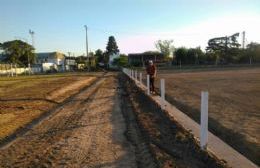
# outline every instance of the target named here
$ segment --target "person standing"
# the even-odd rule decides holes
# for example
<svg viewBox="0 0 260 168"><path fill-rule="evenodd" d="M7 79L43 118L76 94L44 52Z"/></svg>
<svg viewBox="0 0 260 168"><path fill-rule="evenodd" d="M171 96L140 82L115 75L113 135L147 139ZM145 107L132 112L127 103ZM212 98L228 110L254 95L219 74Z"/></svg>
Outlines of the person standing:
<svg viewBox="0 0 260 168"><path fill-rule="evenodd" d="M154 80L155 80L156 75L157 71L156 67L151 59L150 61L149 59L148 65L146 69L147 75L151 76L150 77L150 87L151 93L155 94Z"/></svg>

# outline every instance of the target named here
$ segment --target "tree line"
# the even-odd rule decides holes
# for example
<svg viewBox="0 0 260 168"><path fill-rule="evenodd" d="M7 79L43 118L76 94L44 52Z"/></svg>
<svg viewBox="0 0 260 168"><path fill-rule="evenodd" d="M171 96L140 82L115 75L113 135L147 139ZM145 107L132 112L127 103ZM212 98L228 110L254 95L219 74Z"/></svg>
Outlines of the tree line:
<svg viewBox="0 0 260 168"><path fill-rule="evenodd" d="M26 66L29 64L34 64L36 60L36 55L35 50L33 46L23 41L19 40L14 40L10 41L7 41L3 43L0 43L0 57L5 57L0 59L3 63L11 63L16 64L20 66ZM119 54L119 50L114 36L109 36L108 41L105 52L98 48L95 52L91 52L87 55L90 57L94 57L97 64L98 65L102 65L106 67L108 66L109 62L109 56L112 54ZM127 56L123 54L120 54L120 57L114 60L114 64L120 66L125 66L127 63ZM76 63L81 64L85 64L87 61L87 57L83 55L77 57L75 57Z"/></svg>
<svg viewBox="0 0 260 168"><path fill-rule="evenodd" d="M204 52L200 47L192 48L180 47L176 49L173 45L173 40L158 40L155 44L156 48L164 55L166 61L171 60L168 58L172 57L172 61L173 65L188 65L211 64L247 64L260 63L260 43L252 42L245 47L246 48L241 48L237 40L239 33L236 33L230 36L220 37L213 38L208 41L208 45ZM20 40L14 40L12 41L8 41L0 44L0 49L5 57L2 61L6 63L12 63L24 66L35 63L36 57L35 50L32 45L26 43ZM98 49L94 52L90 52L88 56L95 58L97 65L107 67L109 63L109 56L112 54L119 54L119 50L114 36L110 36L105 50ZM126 66L128 62L128 57L124 54L120 54L120 57L115 59L113 62L114 65L122 66ZM87 57L85 56L76 57L76 63L86 63Z"/></svg>
<svg viewBox="0 0 260 168"><path fill-rule="evenodd" d="M249 64L260 63L260 44L255 42L249 43L245 48L241 48L241 44L238 43L237 38L239 37L239 33L236 33L230 36L220 37L213 38L208 41L208 45L204 52L200 47L192 48L188 48L184 47L174 48L172 44L173 40L166 40L162 41L160 40L156 42L156 47L159 51L163 53L166 58L170 55L169 53L173 52L173 64L176 65L182 65L182 64L186 65L213 64L217 65L220 64Z"/></svg>

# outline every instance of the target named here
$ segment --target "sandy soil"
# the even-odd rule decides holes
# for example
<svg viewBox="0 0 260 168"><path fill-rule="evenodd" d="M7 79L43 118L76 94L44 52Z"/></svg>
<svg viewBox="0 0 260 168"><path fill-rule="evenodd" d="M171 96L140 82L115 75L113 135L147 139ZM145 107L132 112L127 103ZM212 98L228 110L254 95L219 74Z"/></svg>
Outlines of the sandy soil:
<svg viewBox="0 0 260 168"><path fill-rule="evenodd" d="M79 75L77 74L65 74L63 75L46 75L24 76L12 78L0 78L0 144L6 140L11 135L28 123L29 123L43 114L56 107L60 104L66 99L80 91L80 89L89 85L101 74L96 74L92 75L84 74Z"/></svg>
<svg viewBox="0 0 260 168"><path fill-rule="evenodd" d="M49 93L46 97L47 99L52 100L56 100L60 102L61 102L66 99L66 96L64 96L67 92L67 94L73 92L77 89L79 89L89 84L97 78L93 77L88 77L87 79L83 78L82 80L77 80L79 81L70 84L62 88L60 88L56 90Z"/></svg>
<svg viewBox="0 0 260 168"><path fill-rule="evenodd" d="M123 117L120 108L117 85L117 81L115 75L108 75L101 79L91 86L79 93L68 102L59 108L51 115L33 128L27 133L1 149L0 156L0 167L136 167L135 158L132 147L124 136L125 126Z"/></svg>
<svg viewBox="0 0 260 168"><path fill-rule="evenodd" d="M204 90L209 91L209 118L210 116L209 124L210 130L243 154L258 164L260 164L260 133L260 87L260 68L254 68L256 69L233 70L219 71L175 73L173 71L165 70L159 71L158 78L165 78L166 84L166 99L197 121L199 121L200 105L200 92ZM159 80L157 80L157 86L159 89Z"/></svg>

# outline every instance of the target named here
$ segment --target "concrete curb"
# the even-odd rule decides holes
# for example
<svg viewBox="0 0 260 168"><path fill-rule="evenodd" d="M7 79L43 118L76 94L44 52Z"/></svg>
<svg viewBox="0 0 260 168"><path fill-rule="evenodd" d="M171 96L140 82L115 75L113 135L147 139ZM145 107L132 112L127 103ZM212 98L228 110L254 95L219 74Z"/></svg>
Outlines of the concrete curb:
<svg viewBox="0 0 260 168"><path fill-rule="evenodd" d="M206 150L216 156L218 159L223 160L227 163L228 166L235 168L258 168L258 166L241 154L235 150L230 146L209 131L208 132L208 143L207 148ZM164 106L165 107L161 107L168 115L172 116L184 129L192 133L197 141L199 142L200 132L200 125L193 120L174 106L169 103L170 102L165 101ZM157 95L148 95L147 92L146 86L141 83L133 78L129 77L131 81L132 80L133 80L137 87L145 94L151 98L151 100L158 104L160 107L161 103L161 97Z"/></svg>

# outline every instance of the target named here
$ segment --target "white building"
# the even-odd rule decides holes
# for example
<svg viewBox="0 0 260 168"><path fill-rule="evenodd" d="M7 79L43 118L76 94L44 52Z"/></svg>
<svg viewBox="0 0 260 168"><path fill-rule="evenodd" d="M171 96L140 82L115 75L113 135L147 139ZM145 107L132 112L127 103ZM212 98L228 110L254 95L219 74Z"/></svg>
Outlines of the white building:
<svg viewBox="0 0 260 168"><path fill-rule="evenodd" d="M45 53L37 53L36 56L36 64L41 64L42 66L42 70L45 72L49 70L52 71L64 71L65 69L65 55L63 53L55 52L47 52Z"/></svg>

